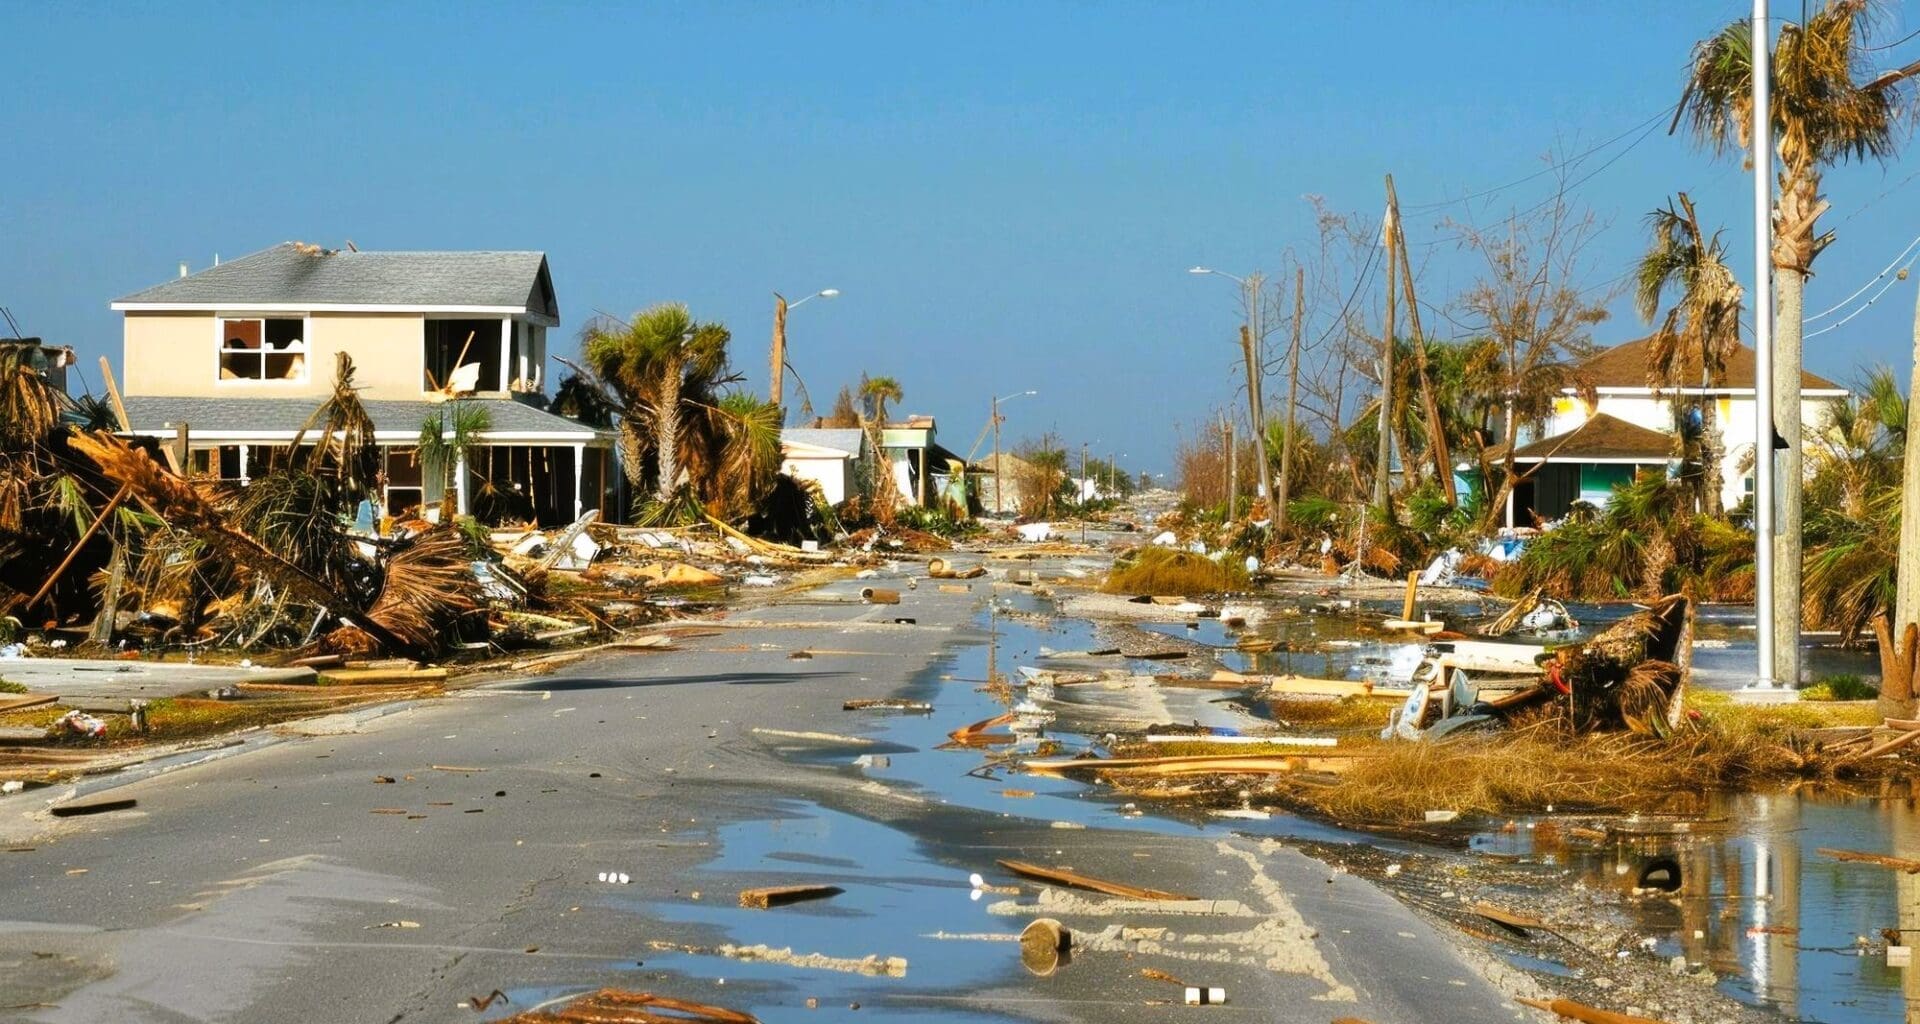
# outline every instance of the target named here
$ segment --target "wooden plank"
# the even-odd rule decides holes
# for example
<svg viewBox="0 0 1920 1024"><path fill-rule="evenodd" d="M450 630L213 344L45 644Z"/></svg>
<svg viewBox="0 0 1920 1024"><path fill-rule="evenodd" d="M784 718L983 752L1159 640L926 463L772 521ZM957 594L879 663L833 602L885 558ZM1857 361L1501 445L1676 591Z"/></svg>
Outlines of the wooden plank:
<svg viewBox="0 0 1920 1024"><path fill-rule="evenodd" d="M1051 868L1011 859L1000 859L996 862L1002 867L1021 876L1065 886L1099 892L1124 898L1151 901L1189 901L1193 897L1142 887L1107 881L1064 869Z"/></svg>
<svg viewBox="0 0 1920 1024"><path fill-rule="evenodd" d="M27 693L23 694L0 694L0 713L25 709L52 703L58 699L57 695L46 694Z"/></svg>
<svg viewBox="0 0 1920 1024"><path fill-rule="evenodd" d="M1170 776L1174 775L1215 773L1282 774L1305 770L1337 772L1346 769L1358 753L1338 754L1200 755L1130 758L1083 758L1025 762L1022 767L1028 772L1046 775L1063 775L1078 771L1118 771Z"/></svg>
<svg viewBox="0 0 1920 1024"><path fill-rule="evenodd" d="M1489 920L1507 927L1521 931L1540 930L1551 930L1548 924L1540 919L1508 910L1486 901L1480 901L1473 904L1471 908L1474 913Z"/></svg>
<svg viewBox="0 0 1920 1024"><path fill-rule="evenodd" d="M739 905L746 908L767 909L799 902L827 898L841 894L844 890L836 886L806 884L742 889L739 894Z"/></svg>
<svg viewBox="0 0 1920 1024"><path fill-rule="evenodd" d="M399 669L331 670L321 673L321 682L331 684L425 683L446 681L449 671L444 668L425 669Z"/></svg>
<svg viewBox="0 0 1920 1024"><path fill-rule="evenodd" d="M1411 693L1411 688L1381 686L1365 680L1345 680L1316 678L1291 675L1268 677L1264 680L1268 693L1338 697L1353 696L1402 701Z"/></svg>
<svg viewBox="0 0 1920 1024"><path fill-rule="evenodd" d="M1544 1000L1525 998L1519 998L1515 1000L1524 1005L1550 1012L1560 1017L1579 1021L1583 1024L1664 1024L1661 1021L1602 1009L1563 999Z"/></svg>
<svg viewBox="0 0 1920 1024"><path fill-rule="evenodd" d="M1817 853L1832 859L1849 862L1866 863L1902 871L1912 874L1920 873L1920 860L1905 859L1859 851L1829 848L1818 848Z"/></svg>

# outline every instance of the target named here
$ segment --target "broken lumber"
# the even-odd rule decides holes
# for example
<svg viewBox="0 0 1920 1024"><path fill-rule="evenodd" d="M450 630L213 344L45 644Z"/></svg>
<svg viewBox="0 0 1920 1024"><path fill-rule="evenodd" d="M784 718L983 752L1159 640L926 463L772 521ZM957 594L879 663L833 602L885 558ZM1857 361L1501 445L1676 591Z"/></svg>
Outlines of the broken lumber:
<svg viewBox="0 0 1920 1024"><path fill-rule="evenodd" d="M972 579L986 575L986 569L982 566L976 565L963 568L958 568L943 558L936 557L930 560L928 567L928 576L935 579Z"/></svg>
<svg viewBox="0 0 1920 1024"><path fill-rule="evenodd" d="M1302 771L1338 772L1347 769L1357 754L1194 755L1126 758L1075 758L1025 762L1022 767L1031 774L1064 775L1074 771L1115 771L1160 776L1196 774L1289 774Z"/></svg>
<svg viewBox="0 0 1920 1024"><path fill-rule="evenodd" d="M1511 929L1522 932L1537 930L1552 930L1544 920L1514 912L1485 901L1477 901L1470 909L1479 916Z"/></svg>
<svg viewBox="0 0 1920 1024"><path fill-rule="evenodd" d="M1192 897L1149 888L1108 881L1065 869L1051 868L1013 859L997 859L996 864L1020 876L1064 886L1098 892L1124 898L1148 901L1190 901Z"/></svg>
<svg viewBox="0 0 1920 1024"><path fill-rule="evenodd" d="M0 695L0 712L5 712L26 709L54 702L58 699L57 695L29 693L22 694L8 694Z"/></svg>
<svg viewBox="0 0 1920 1024"><path fill-rule="evenodd" d="M1901 730L1897 736L1855 754L1851 754L1848 758L1869 759L1894 752L1920 738L1920 730Z"/></svg>
<svg viewBox="0 0 1920 1024"><path fill-rule="evenodd" d="M746 908L767 909L799 902L833 897L845 891L839 887L828 885L807 885L803 884L742 889L739 894L739 905Z"/></svg>
<svg viewBox="0 0 1920 1024"><path fill-rule="evenodd" d="M843 710L851 711L862 710L893 710L917 713L931 713L933 708L930 703L900 698L870 698L866 699L851 699L843 702Z"/></svg>
<svg viewBox="0 0 1920 1024"><path fill-rule="evenodd" d="M877 605L881 604L896 605L900 603L901 597L898 590L874 587L863 587L860 592L861 599L866 603Z"/></svg>
<svg viewBox="0 0 1920 1024"><path fill-rule="evenodd" d="M746 1013L712 1005L612 988L603 988L550 1011L535 1009L504 1019L500 1024L549 1024L553 1022L590 1021L600 1024L658 1024L669 1021L690 1024L760 1024L758 1018Z"/></svg>
<svg viewBox="0 0 1920 1024"><path fill-rule="evenodd" d="M1543 1000L1524 998L1515 1000L1523 1005L1553 1013L1561 1017L1575 1020L1588 1024L1665 1024L1658 1020L1605 1010L1564 999Z"/></svg>
<svg viewBox="0 0 1920 1024"><path fill-rule="evenodd" d="M1920 860L1906 859L1860 851L1829 848L1820 848L1816 851L1821 855L1841 861L1872 864L1906 872L1912 874L1920 874Z"/></svg>
<svg viewBox="0 0 1920 1024"><path fill-rule="evenodd" d="M423 683L444 682L448 676L448 670L444 668L427 668L423 669L341 669L322 672L319 679L325 684L341 685L360 684Z"/></svg>
<svg viewBox="0 0 1920 1024"><path fill-rule="evenodd" d="M952 742L967 746L985 746L1010 742L1014 739L1011 735L996 734L988 731L1004 725L1009 725L1017 720L1017 716L1011 713L1008 713L974 723L949 733L949 738Z"/></svg>
<svg viewBox="0 0 1920 1024"><path fill-rule="evenodd" d="M1410 688L1379 686L1366 680L1345 680L1286 675L1264 678L1267 692L1279 694L1338 697L1353 696L1403 701L1411 692ZM1259 681L1259 677L1255 677L1252 681Z"/></svg>

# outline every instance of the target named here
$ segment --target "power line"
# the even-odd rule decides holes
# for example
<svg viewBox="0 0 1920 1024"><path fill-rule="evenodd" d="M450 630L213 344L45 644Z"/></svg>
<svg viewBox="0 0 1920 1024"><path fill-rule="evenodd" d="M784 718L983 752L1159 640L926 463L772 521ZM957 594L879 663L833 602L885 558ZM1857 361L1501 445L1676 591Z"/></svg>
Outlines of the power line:
<svg viewBox="0 0 1920 1024"><path fill-rule="evenodd" d="M1865 303L1838 321L1819 330L1804 335L1803 339L1812 338L1839 328L1868 309L1895 284L1905 279L1907 273L1916 261L1920 261L1920 256L1910 260L1893 279L1888 281Z"/></svg>
<svg viewBox="0 0 1920 1024"><path fill-rule="evenodd" d="M1916 236L1888 265L1852 293L1829 308L1818 313L1803 317L1802 323L1818 320L1830 315L1851 302L1875 283L1892 271L1897 264L1920 246L1920 236Z"/></svg>
<svg viewBox="0 0 1920 1024"><path fill-rule="evenodd" d="M1405 206L1406 212L1417 212L1470 202L1528 182L1560 169L1573 167L1585 159L1611 146L1630 135L1668 116L1677 107L1677 103L1667 107L1619 134L1587 150L1518 179L1459 198Z"/></svg>
<svg viewBox="0 0 1920 1024"><path fill-rule="evenodd" d="M1893 42L1878 46L1863 48L1862 52L1878 52L1894 48L1920 36L1920 30L1917 30Z"/></svg>

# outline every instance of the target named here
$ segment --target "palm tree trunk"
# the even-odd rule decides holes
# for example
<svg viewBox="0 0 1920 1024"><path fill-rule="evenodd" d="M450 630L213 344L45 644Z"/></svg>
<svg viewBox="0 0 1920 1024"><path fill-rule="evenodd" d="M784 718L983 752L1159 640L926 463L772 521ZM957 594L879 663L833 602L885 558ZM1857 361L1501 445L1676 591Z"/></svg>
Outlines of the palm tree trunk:
<svg viewBox="0 0 1920 1024"><path fill-rule="evenodd" d="M1724 515L1723 491L1724 483L1720 430L1717 420L1717 399L1708 395L1701 398L1701 455L1703 464L1705 500L1704 508L1707 514L1717 519Z"/></svg>
<svg viewBox="0 0 1920 1024"><path fill-rule="evenodd" d="M623 473L628 483L636 493L643 492L647 461L645 454L642 433L632 417L623 414L616 436Z"/></svg>
<svg viewBox="0 0 1920 1024"><path fill-rule="evenodd" d="M664 367L657 408L654 412L656 459L658 474L655 487L656 500L664 503L670 500L677 486L679 473L678 454L678 442L680 429L682 369L677 360Z"/></svg>
<svg viewBox="0 0 1920 1024"><path fill-rule="evenodd" d="M1802 510L1803 472L1801 387L1803 294L1806 274L1794 268L1775 266L1776 309L1773 372L1776 429L1785 444L1778 461L1776 519L1778 526L1773 543L1773 645L1776 681L1792 688L1800 682L1799 640L1802 620ZM1758 438L1757 458L1771 456L1771 438Z"/></svg>

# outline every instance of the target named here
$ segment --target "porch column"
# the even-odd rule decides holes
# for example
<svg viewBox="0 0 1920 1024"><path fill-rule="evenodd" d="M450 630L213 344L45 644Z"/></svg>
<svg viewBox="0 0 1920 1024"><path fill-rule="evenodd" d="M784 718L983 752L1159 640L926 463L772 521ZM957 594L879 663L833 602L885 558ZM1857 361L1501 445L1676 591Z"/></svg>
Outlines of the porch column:
<svg viewBox="0 0 1920 1024"><path fill-rule="evenodd" d="M574 475L575 479L574 521L578 521L583 514L585 505L584 476L584 464L586 448L584 444L578 443L573 446Z"/></svg>
<svg viewBox="0 0 1920 1024"><path fill-rule="evenodd" d="M244 485L249 482L249 445L242 443L237 446L238 458L237 457L239 481Z"/></svg>
<svg viewBox="0 0 1920 1024"><path fill-rule="evenodd" d="M455 468L456 499L456 513L463 516L469 514L468 495L468 468L467 453L464 449L458 453Z"/></svg>
<svg viewBox="0 0 1920 1024"><path fill-rule="evenodd" d="M511 359L513 335L513 322L511 318L502 318L501 346L499 364L499 378L496 390L508 392L513 370Z"/></svg>

